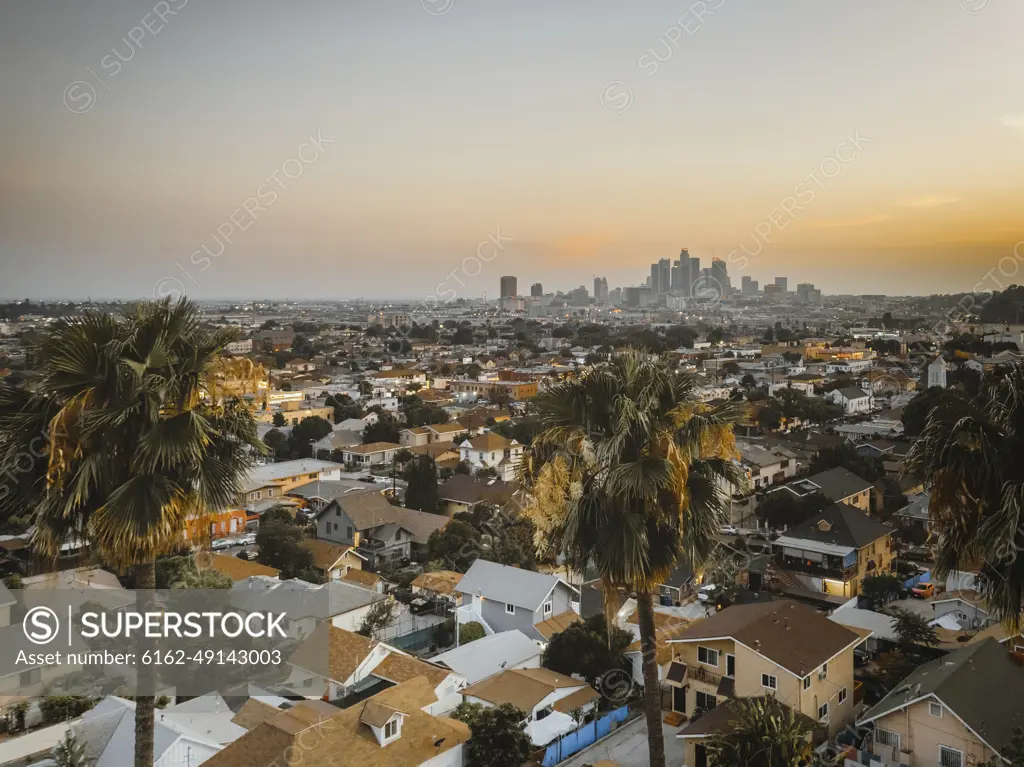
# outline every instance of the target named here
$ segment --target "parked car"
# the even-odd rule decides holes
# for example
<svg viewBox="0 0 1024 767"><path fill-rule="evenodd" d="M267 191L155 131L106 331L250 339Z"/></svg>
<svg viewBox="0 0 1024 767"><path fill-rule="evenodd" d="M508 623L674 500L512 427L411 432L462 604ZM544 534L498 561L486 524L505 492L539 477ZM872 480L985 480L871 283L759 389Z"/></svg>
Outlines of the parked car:
<svg viewBox="0 0 1024 767"><path fill-rule="evenodd" d="M697 596L699 601L703 603L713 603L721 593L722 589L715 584L706 584L699 589Z"/></svg>
<svg viewBox="0 0 1024 767"><path fill-rule="evenodd" d="M920 584L911 589L911 596L914 598L923 599L932 598L935 594L935 584L931 582L918 583Z"/></svg>
<svg viewBox="0 0 1024 767"><path fill-rule="evenodd" d="M238 541L240 545L255 545L256 541L256 533L247 533L239 538Z"/></svg>
<svg viewBox="0 0 1024 767"><path fill-rule="evenodd" d="M726 525L719 528L719 533L725 535L735 536L740 534L740 529L733 525Z"/></svg>
<svg viewBox="0 0 1024 767"><path fill-rule="evenodd" d="M232 540L226 539L216 539L211 542L211 550L216 551L222 550L230 548L233 544Z"/></svg>

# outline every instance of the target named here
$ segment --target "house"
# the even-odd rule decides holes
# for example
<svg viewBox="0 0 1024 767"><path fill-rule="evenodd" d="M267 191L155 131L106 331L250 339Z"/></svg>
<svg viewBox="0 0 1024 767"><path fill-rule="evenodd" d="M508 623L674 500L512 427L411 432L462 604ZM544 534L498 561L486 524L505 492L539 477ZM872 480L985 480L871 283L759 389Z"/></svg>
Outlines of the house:
<svg viewBox="0 0 1024 767"><path fill-rule="evenodd" d="M783 483L796 474L798 464L794 454L783 448L775 448L767 449L747 443L737 443L737 449L740 454L740 463L752 488L756 491L760 491L768 487Z"/></svg>
<svg viewBox="0 0 1024 767"><path fill-rule="evenodd" d="M858 508L841 503L835 503L812 516L810 520L788 531L774 542L778 566L786 570L805 587L815 592L844 597L853 597L859 595L861 582L866 577L890 572L897 556L892 539L893 529L870 517Z"/></svg>
<svg viewBox="0 0 1024 767"><path fill-rule="evenodd" d="M286 685L291 689L308 697L326 695L328 700L342 701L354 694L364 697L382 689L421 677L428 681L434 697L427 708L431 714L441 714L453 710L461 701L460 691L467 685L466 677L452 670L408 654L389 645L330 624L321 624L295 648L287 662L292 670Z"/></svg>
<svg viewBox="0 0 1024 767"><path fill-rule="evenodd" d="M450 519L441 515L392 506L377 490L352 490L336 498L316 513L315 520L318 539L345 546L355 546L361 556L366 557L371 567L376 567L378 563L416 557L424 551L431 533L444 527Z"/></svg>
<svg viewBox="0 0 1024 767"><path fill-rule="evenodd" d="M299 579L281 580L264 576L253 576L233 584L230 593L231 604L246 613L265 612L275 609L289 612L289 619L286 632L291 639L306 639L319 626L329 622L336 627L354 632L358 629L373 605L385 599L383 595L339 580L317 585Z"/></svg>
<svg viewBox="0 0 1024 767"><path fill-rule="evenodd" d="M507 482L514 478L516 469L522 458L523 446L514 439L510 440L496 433L490 432L465 440L460 445L461 460L469 463L475 473L485 469L495 469L499 478Z"/></svg>
<svg viewBox="0 0 1024 767"><path fill-rule="evenodd" d="M461 690L465 702L494 706L509 703L527 713L526 731L536 746L543 746L563 735L578 729L580 725L572 715L574 711L581 711L585 715L595 710L600 694L584 682L543 668L508 669Z"/></svg>
<svg viewBox="0 0 1024 767"><path fill-rule="evenodd" d="M247 509L257 502L267 499L277 498L294 488L312 481L340 480L343 467L341 464L309 458L267 464L251 468L245 478L238 503Z"/></svg>
<svg viewBox="0 0 1024 767"><path fill-rule="evenodd" d="M463 745L471 736L468 726L456 720L426 712L436 698L428 680L418 677L386 689L345 709L341 709L320 701L305 701L271 716L205 763L206 767L249 767L255 763L270 765L295 765L299 763L314 765L358 765L362 767L460 767L464 764Z"/></svg>
<svg viewBox="0 0 1024 767"><path fill-rule="evenodd" d="M518 487L515 483L506 482L500 479L483 478L464 474L455 474L441 485L438 492L440 500L445 504L444 513L449 516L462 512L471 510L480 503L487 503L499 507L503 506L512 499Z"/></svg>
<svg viewBox="0 0 1024 767"><path fill-rule="evenodd" d="M948 591L930 601L934 617L930 624L956 632L976 631L987 628L997 622L984 597L981 593L972 589L960 589Z"/></svg>
<svg viewBox="0 0 1024 767"><path fill-rule="evenodd" d="M873 396L859 387L844 387L827 392L824 396L835 404L841 405L846 416L870 411L873 401Z"/></svg>
<svg viewBox="0 0 1024 767"><path fill-rule="evenodd" d="M774 695L798 713L806 715L833 735L852 721L854 714L853 649L866 639L867 632L859 633L834 622L809 606L788 599L732 606L692 625L668 642L675 650L665 683L672 688L672 710L691 717L697 711L712 711L727 698Z"/></svg>
<svg viewBox="0 0 1024 767"><path fill-rule="evenodd" d="M336 544L329 541L317 539L305 539L302 544L312 553L314 567L318 572L324 582L341 580L345 578L354 570L359 571L368 558L358 553L354 546Z"/></svg>
<svg viewBox="0 0 1024 767"><path fill-rule="evenodd" d="M349 493L356 493L368 491L375 491L367 483L357 480L346 480L332 481L313 481L294 488L287 492L287 497L301 501L307 509L316 512L322 509L332 501Z"/></svg>
<svg viewBox="0 0 1024 767"><path fill-rule="evenodd" d="M543 649L538 643L517 630L510 630L486 636L445 652L432 658L433 663L446 667L466 678L471 685L506 670L534 668L540 668Z"/></svg>
<svg viewBox="0 0 1024 767"><path fill-rule="evenodd" d="M374 442L374 443L355 445L341 448L341 460L347 466L361 468L368 468L372 466L391 464L395 454L403 447L399 444L388 442Z"/></svg>
<svg viewBox="0 0 1024 767"><path fill-rule="evenodd" d="M947 373L949 366L941 356L937 356L927 367L927 372L928 388L935 387L946 388L947 384Z"/></svg>
<svg viewBox="0 0 1024 767"><path fill-rule="evenodd" d="M426 426L421 426L404 429L399 432L399 444L405 447L419 446L428 444L428 432Z"/></svg>
<svg viewBox="0 0 1024 767"><path fill-rule="evenodd" d="M1010 743L1014 728L1024 724L1024 669L998 641L988 638L975 644L966 646L920 667L913 672L859 720L858 726L872 726L871 752L882 759L884 765L912 764L916 767L964 767L985 763Z"/></svg>
<svg viewBox="0 0 1024 767"><path fill-rule="evenodd" d="M436 424L423 427L426 431L427 435L427 444L441 443L453 443L456 436L466 431L464 427L458 423L448 423L444 424Z"/></svg>
<svg viewBox="0 0 1024 767"><path fill-rule="evenodd" d="M916 527L926 536L932 532L932 522L929 512L930 492L921 492L907 497L907 505L894 513L895 518L900 527L907 529Z"/></svg>
<svg viewBox="0 0 1024 767"><path fill-rule="evenodd" d="M659 593L663 603L666 599L672 604L679 605L685 597L692 592L697 580L694 572L688 561L676 565L664 582L659 585Z"/></svg>
<svg viewBox="0 0 1024 767"><path fill-rule="evenodd" d="M454 590L461 596L461 605L456 612L457 623L461 624L475 621L481 623L487 634L515 629L538 641L546 640L535 626L548 619L574 609L573 602L578 599L578 591L556 576L499 564L477 558Z"/></svg>
<svg viewBox="0 0 1024 767"><path fill-rule="evenodd" d="M784 486L779 492L783 490L790 492L801 498L818 492L834 503L842 503L856 507L865 512L871 512L871 494L874 484L862 479L845 468L836 467Z"/></svg>
<svg viewBox="0 0 1024 767"><path fill-rule="evenodd" d="M380 594L385 593L389 582L377 574L364 570L354 568L350 568L341 578L343 582L376 592Z"/></svg>
<svg viewBox="0 0 1024 767"><path fill-rule="evenodd" d="M413 593L419 595L440 597L458 603L459 597L456 593L456 588L463 577L461 573L445 570L422 573L416 576L410 585Z"/></svg>

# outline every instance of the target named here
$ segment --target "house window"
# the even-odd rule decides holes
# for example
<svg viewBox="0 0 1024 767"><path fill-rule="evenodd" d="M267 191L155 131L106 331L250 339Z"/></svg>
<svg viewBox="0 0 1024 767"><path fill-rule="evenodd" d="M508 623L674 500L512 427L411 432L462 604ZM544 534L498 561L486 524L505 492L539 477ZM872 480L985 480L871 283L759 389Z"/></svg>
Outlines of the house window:
<svg viewBox="0 0 1024 767"><path fill-rule="evenodd" d="M354 534L353 528L351 526L347 526L347 537L348 539L352 539Z"/></svg>
<svg viewBox="0 0 1024 767"><path fill-rule="evenodd" d="M552 601L548 601L543 604L543 616L549 616L553 611L553 605Z"/></svg>
<svg viewBox="0 0 1024 767"><path fill-rule="evenodd" d="M385 724L384 735L385 741L395 737L398 731L398 719L392 719Z"/></svg>
<svg viewBox="0 0 1024 767"><path fill-rule="evenodd" d="M719 652L720 651L704 647L698 646L698 661L703 664L716 667L719 665Z"/></svg>
<svg viewBox="0 0 1024 767"><path fill-rule="evenodd" d="M963 767L964 763L964 756L963 752L940 744L939 749L939 763L940 767Z"/></svg>
<svg viewBox="0 0 1024 767"><path fill-rule="evenodd" d="M338 532L340 528L339 524L335 522L334 525L333 530L334 528L334 532Z"/></svg>
<svg viewBox="0 0 1024 767"><path fill-rule="evenodd" d="M711 710L717 706L717 696L699 691L696 694L695 702L698 709Z"/></svg>
<svg viewBox="0 0 1024 767"><path fill-rule="evenodd" d="M317 478L317 474L316 473L312 473L308 475L308 479L315 479Z"/></svg>
<svg viewBox="0 0 1024 767"><path fill-rule="evenodd" d="M773 675L761 673L761 682L763 687L773 690L777 690L777 678Z"/></svg>
<svg viewBox="0 0 1024 767"><path fill-rule="evenodd" d="M338 517L342 516L341 515L340 507L335 509L335 516Z"/></svg>
<svg viewBox="0 0 1024 767"><path fill-rule="evenodd" d="M928 712L932 716L938 718L942 718L942 705L938 703L933 702L929 702Z"/></svg>
<svg viewBox="0 0 1024 767"><path fill-rule="evenodd" d="M811 676L809 675L803 679L803 689L806 690L810 688L811 684Z"/></svg>
<svg viewBox="0 0 1024 767"><path fill-rule="evenodd" d="M827 677L827 669L828 665L827 662L822 665L819 675L822 679Z"/></svg>
<svg viewBox="0 0 1024 767"><path fill-rule="evenodd" d="M506 602L505 609L506 614L515 615L515 605L507 603Z"/></svg>
<svg viewBox="0 0 1024 767"><path fill-rule="evenodd" d="M819 721L823 721L827 720L828 716L828 704L827 702L818 707L818 717Z"/></svg>
<svg viewBox="0 0 1024 767"><path fill-rule="evenodd" d="M898 750L900 746L900 734L895 732L889 731L882 728L876 728L875 733L875 742L879 745L892 748Z"/></svg>
<svg viewBox="0 0 1024 767"><path fill-rule="evenodd" d="M838 702L841 706L846 700L848 694L846 686L840 690L838 697Z"/></svg>

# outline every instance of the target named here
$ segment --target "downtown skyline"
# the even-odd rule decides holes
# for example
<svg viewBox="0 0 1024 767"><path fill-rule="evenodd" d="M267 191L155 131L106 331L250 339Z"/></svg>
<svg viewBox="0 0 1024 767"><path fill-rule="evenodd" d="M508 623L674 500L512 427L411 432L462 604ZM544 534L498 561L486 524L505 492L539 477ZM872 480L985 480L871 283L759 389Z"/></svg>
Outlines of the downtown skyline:
<svg viewBox="0 0 1024 767"><path fill-rule="evenodd" d="M527 2L507 7L482 7L466 2L336 6L310 2L305 18L270 4L207 6L176 0L162 25L153 23L152 3L106 0L88 8L65 2L5 7L0 33L5 140L0 151L0 245L6 298L150 298L162 280L178 280L191 297L422 298L499 230L509 241L458 294L464 298L497 297L502 274L564 292L603 275L612 287L641 284L649 264L688 248L706 263L725 258L735 286L745 274L764 284L778 274L836 293L930 294L970 291L1024 239L1024 77L1013 56L1024 7L994 2L965 9L959 2L759 5L749 0L715 0L702 15L689 5L655 2L636 8L595 1L584 12Z"/></svg>

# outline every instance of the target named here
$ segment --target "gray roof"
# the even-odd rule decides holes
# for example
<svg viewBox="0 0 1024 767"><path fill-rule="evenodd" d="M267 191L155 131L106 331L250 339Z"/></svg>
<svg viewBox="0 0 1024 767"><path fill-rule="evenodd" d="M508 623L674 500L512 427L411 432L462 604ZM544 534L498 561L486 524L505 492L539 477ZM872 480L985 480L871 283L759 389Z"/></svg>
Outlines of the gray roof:
<svg viewBox="0 0 1024 767"><path fill-rule="evenodd" d="M379 490L369 489L360 491L356 490L340 495L319 513L318 517L331 513L334 504L338 504L359 531L373 530L388 524L393 524L401 527L409 532L416 543L426 543L431 533L442 528L450 521L446 516L391 505Z"/></svg>
<svg viewBox="0 0 1024 767"><path fill-rule="evenodd" d="M860 387L845 387L838 390L842 397L848 400L852 400L865 398L869 396L867 392L863 391Z"/></svg>
<svg viewBox="0 0 1024 767"><path fill-rule="evenodd" d="M910 497L908 505L895 512L895 516L922 521L927 521L931 518L929 512L930 492L925 492Z"/></svg>
<svg viewBox="0 0 1024 767"><path fill-rule="evenodd" d="M835 503L814 515L804 523L787 532L787 537L814 541L859 549L864 547L892 532L891 528L879 522L853 506L840 503ZM827 531L821 531L818 526L821 521L827 522L831 528Z"/></svg>
<svg viewBox="0 0 1024 767"><path fill-rule="evenodd" d="M834 502L838 502L869 489L873 487L873 483L863 479L843 467L836 467L805 478L821 488L821 493Z"/></svg>
<svg viewBox="0 0 1024 767"><path fill-rule="evenodd" d="M513 668L541 654L542 650L536 642L525 634L517 630L510 630L487 636L441 654L431 659L435 663L445 666L453 671L466 677L470 685L508 668Z"/></svg>
<svg viewBox="0 0 1024 767"><path fill-rule="evenodd" d="M312 617L324 619L343 614L385 599L382 594L341 581L331 581L325 584L315 585L299 579L280 581L269 578L250 577L232 586L231 603L247 612L279 610L287 612L291 618Z"/></svg>
<svg viewBox="0 0 1024 767"><path fill-rule="evenodd" d="M990 636L982 641L962 648L918 668L863 716L862 722L870 721L902 707L912 701L932 694L952 711L991 746L1000 751L1010 743L1014 727L1024 726L1024 669L1012 659L1006 648Z"/></svg>
<svg viewBox="0 0 1024 767"><path fill-rule="evenodd" d="M496 563L482 559L477 559L460 581L455 590L459 593L482 596L488 599L534 610L538 608L557 584L565 582L553 575L536 572Z"/></svg>
<svg viewBox="0 0 1024 767"><path fill-rule="evenodd" d="M286 495L298 496L307 499L320 498L329 501L340 497L346 493L364 491L370 488L367 483L356 480L323 480L318 482L314 480L287 491Z"/></svg>

